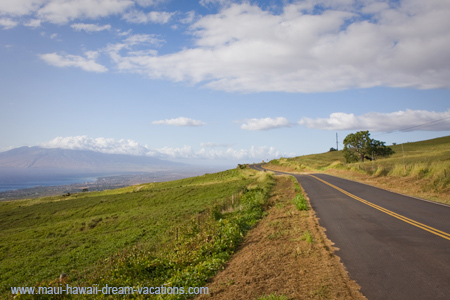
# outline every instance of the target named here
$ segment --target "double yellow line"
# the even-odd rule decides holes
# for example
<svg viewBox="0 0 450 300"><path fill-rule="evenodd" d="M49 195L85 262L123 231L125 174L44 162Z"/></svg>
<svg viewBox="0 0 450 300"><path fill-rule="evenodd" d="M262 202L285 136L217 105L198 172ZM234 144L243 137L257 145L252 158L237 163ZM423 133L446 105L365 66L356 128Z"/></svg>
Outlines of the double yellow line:
<svg viewBox="0 0 450 300"><path fill-rule="evenodd" d="M365 200L350 193L342 189L323 180L313 175L308 175L322 182L339 191L352 198L361 202L378 210L394 217L405 222L417 227L434 234L439 236L445 239L450 240L450 234L434 228L413 220L382 207Z"/></svg>

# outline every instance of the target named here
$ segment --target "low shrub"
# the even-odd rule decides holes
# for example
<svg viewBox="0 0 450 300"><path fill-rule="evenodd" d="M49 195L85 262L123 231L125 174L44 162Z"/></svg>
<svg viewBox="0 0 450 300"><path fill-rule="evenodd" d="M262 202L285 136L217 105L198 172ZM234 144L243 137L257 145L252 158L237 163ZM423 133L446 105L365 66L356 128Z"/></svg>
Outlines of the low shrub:
<svg viewBox="0 0 450 300"><path fill-rule="evenodd" d="M303 195L304 194L297 194L295 198L293 200L294 204L298 210L308 210L309 208L308 202L307 201Z"/></svg>

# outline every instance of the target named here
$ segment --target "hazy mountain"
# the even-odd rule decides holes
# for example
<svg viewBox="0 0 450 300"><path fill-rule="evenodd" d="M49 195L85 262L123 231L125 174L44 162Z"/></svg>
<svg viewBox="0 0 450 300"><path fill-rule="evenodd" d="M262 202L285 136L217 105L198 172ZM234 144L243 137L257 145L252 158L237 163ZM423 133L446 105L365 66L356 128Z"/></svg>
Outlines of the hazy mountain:
<svg viewBox="0 0 450 300"><path fill-rule="evenodd" d="M28 147L21 147L0 153L0 169L16 169L33 171L44 170L50 170L64 172L91 173L108 172L148 172L166 170L178 169L186 167L186 165L150 157L118 154L107 154L93 151L83 150L74 150L54 148Z"/></svg>

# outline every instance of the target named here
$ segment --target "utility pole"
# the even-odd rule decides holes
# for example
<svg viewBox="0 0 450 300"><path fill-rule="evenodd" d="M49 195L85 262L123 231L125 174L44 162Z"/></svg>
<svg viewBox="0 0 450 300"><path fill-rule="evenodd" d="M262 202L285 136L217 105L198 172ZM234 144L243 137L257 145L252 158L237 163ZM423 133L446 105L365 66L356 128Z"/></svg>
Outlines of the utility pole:
<svg viewBox="0 0 450 300"><path fill-rule="evenodd" d="M336 149L338 152L338 133L336 133Z"/></svg>
<svg viewBox="0 0 450 300"><path fill-rule="evenodd" d="M404 153L403 144L402 142L402 146L403 160L404 170L406 174L405 156Z"/></svg>

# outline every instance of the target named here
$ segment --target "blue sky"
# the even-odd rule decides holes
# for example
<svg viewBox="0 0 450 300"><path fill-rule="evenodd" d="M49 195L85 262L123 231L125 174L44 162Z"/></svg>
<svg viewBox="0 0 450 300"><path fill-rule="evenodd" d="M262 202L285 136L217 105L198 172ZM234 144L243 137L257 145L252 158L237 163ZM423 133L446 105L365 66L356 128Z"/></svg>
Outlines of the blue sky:
<svg viewBox="0 0 450 300"><path fill-rule="evenodd" d="M450 135L450 2L445 0L365 1L344 0L268 1L249 1L206 0L196 1L157 0L3 0L0 4L0 122L1 129L0 151L22 146L56 147L151 156L202 164L230 164L322 152L335 146L335 134L339 133L340 141L349 133L359 130L370 130L373 137L391 144ZM402 130L422 124L410 130Z"/></svg>

